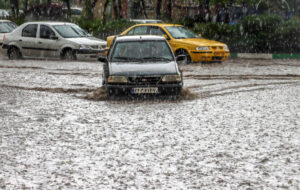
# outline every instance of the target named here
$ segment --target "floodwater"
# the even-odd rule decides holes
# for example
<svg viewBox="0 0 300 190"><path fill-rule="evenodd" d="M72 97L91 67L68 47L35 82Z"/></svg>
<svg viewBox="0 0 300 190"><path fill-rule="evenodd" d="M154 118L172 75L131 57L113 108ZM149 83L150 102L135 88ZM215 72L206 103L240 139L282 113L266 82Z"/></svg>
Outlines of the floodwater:
<svg viewBox="0 0 300 190"><path fill-rule="evenodd" d="M1 57L0 65L0 189L299 189L300 185L300 60L256 60L234 59L221 64L193 64L180 66L183 71L185 88L182 97L176 100L170 99L152 98L143 100L127 99L116 100L108 98L102 86L102 62L74 62L35 60L25 60L11 61Z"/></svg>

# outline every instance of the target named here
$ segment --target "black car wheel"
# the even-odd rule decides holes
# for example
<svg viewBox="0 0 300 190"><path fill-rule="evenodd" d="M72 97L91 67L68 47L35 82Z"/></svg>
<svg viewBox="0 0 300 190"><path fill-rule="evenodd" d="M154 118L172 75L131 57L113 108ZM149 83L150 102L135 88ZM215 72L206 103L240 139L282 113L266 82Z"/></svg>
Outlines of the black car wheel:
<svg viewBox="0 0 300 190"><path fill-rule="evenodd" d="M18 48L14 47L12 47L8 49L8 58L12 60L20 59L21 58L21 54Z"/></svg>
<svg viewBox="0 0 300 190"><path fill-rule="evenodd" d="M189 54L186 50L182 49L180 49L176 51L175 55L176 57L180 55L185 55L187 60L187 64L191 63L191 58Z"/></svg>
<svg viewBox="0 0 300 190"><path fill-rule="evenodd" d="M62 59L67 60L76 60L76 56L73 50L71 49L67 49L66 51L65 49L62 55Z"/></svg>

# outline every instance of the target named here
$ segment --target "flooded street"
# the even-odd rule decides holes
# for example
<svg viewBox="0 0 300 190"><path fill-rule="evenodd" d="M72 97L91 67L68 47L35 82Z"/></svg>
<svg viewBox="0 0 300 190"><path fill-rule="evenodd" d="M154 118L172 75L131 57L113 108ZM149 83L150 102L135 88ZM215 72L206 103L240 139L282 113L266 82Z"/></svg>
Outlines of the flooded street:
<svg viewBox="0 0 300 190"><path fill-rule="evenodd" d="M0 189L149 189L300 189L300 60L259 60L233 59L220 64L194 64L181 66L184 76L184 94L180 100L163 99L137 100L109 100L101 88L102 80L102 62L74 62L35 60L24 60L12 61L0 56Z"/></svg>

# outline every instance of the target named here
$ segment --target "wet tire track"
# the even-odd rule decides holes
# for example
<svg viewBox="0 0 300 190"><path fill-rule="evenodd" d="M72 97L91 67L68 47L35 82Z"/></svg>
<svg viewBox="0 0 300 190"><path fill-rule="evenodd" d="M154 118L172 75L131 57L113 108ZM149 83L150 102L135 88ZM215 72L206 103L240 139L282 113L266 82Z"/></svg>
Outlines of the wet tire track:
<svg viewBox="0 0 300 190"><path fill-rule="evenodd" d="M24 87L20 86L6 85L0 85L1 87L12 88L22 90L37 91L42 92L59 93L77 93L92 92L96 90L95 88L78 88L74 89L66 88L55 88L37 87Z"/></svg>
<svg viewBox="0 0 300 190"><path fill-rule="evenodd" d="M187 74L189 75L184 75L184 78L192 79L205 80L214 80L218 79L225 80L246 80L250 79L263 80L290 80L288 79L295 80L300 80L300 75L286 74L288 75L199 75Z"/></svg>

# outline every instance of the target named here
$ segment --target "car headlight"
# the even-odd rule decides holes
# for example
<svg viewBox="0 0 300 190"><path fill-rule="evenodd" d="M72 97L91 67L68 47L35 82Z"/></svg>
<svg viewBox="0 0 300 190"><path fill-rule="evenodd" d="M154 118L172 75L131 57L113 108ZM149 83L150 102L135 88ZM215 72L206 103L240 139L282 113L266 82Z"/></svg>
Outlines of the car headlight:
<svg viewBox="0 0 300 190"><path fill-rule="evenodd" d="M224 48L225 50L229 51L229 49L227 45L225 45Z"/></svg>
<svg viewBox="0 0 300 190"><path fill-rule="evenodd" d="M127 83L128 82L127 77L123 76L109 76L108 79L108 83Z"/></svg>
<svg viewBox="0 0 300 190"><path fill-rule="evenodd" d="M205 46L201 47L196 47L196 50L199 51L205 50L209 50L209 47Z"/></svg>
<svg viewBox="0 0 300 190"><path fill-rule="evenodd" d="M181 80L181 75L165 75L162 79L163 82L180 82Z"/></svg>
<svg viewBox="0 0 300 190"><path fill-rule="evenodd" d="M88 45L85 45L81 44L80 47L80 49L90 49L92 48Z"/></svg>

